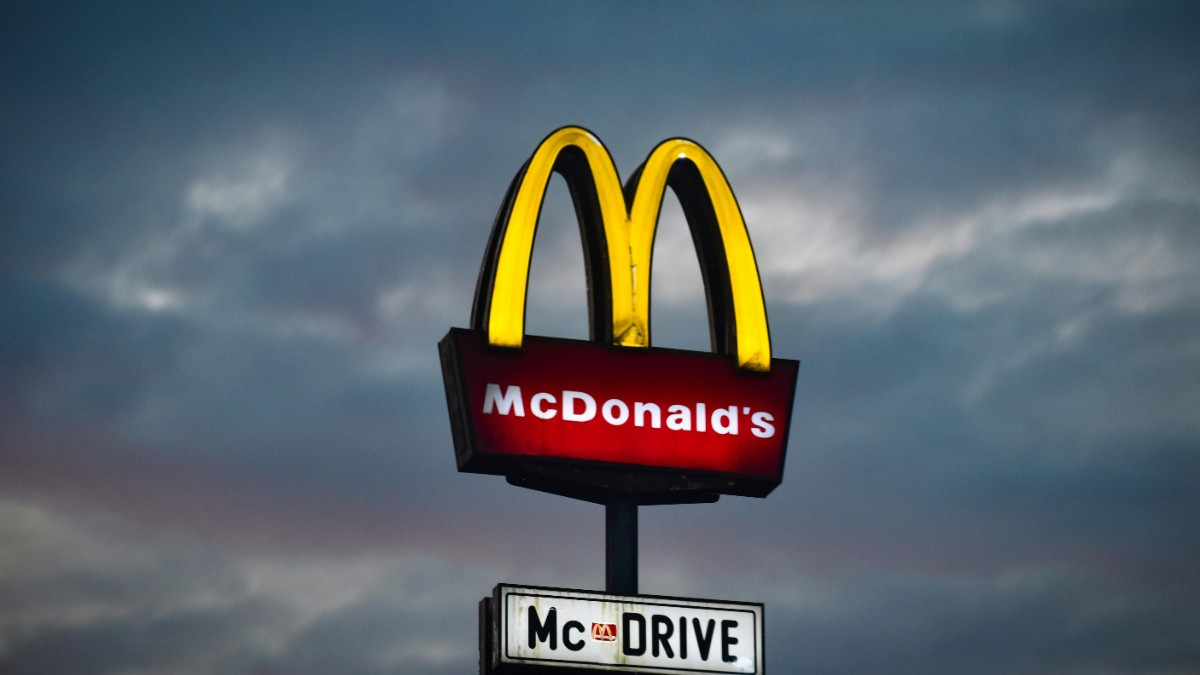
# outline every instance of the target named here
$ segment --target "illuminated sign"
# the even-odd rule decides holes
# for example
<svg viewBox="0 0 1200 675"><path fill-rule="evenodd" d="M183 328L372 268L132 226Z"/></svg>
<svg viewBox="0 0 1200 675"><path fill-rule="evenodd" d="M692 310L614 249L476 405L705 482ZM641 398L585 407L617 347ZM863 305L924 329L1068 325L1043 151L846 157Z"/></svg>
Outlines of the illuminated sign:
<svg viewBox="0 0 1200 675"><path fill-rule="evenodd" d="M772 358L766 314L756 262L740 210L721 168L702 147L685 139L672 139L657 145L623 189L608 151L589 131L568 126L547 136L514 179L497 215L477 285L471 329L453 329L439 344L459 470L508 475L510 482L597 500L614 491L636 494L643 503L702 500L704 495L729 494L764 496L781 482L798 361ZM542 201L552 172L566 180L580 221L588 281L591 341L525 336L524 321L529 264ZM650 276L655 229L667 186L677 195L695 242L705 286L713 354L650 347Z"/></svg>
<svg viewBox="0 0 1200 675"><path fill-rule="evenodd" d="M544 668L610 670L631 673L689 674L760 674L764 672L763 605L758 603L724 602L651 596L617 596L589 592L499 584L487 602L485 619L490 673L523 672Z"/></svg>

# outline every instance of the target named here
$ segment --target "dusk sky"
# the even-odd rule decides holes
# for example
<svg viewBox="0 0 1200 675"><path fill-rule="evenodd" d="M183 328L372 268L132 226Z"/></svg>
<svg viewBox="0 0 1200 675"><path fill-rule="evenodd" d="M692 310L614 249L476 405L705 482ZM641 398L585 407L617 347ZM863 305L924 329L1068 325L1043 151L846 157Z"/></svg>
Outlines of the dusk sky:
<svg viewBox="0 0 1200 675"><path fill-rule="evenodd" d="M641 592L765 603L768 672L805 674L1168 674L1200 673L1200 4L1189 2L993 2L767 3L197 3L4 2L0 15L0 673L475 674L478 603L498 582L604 590L604 508L508 485L502 477L457 473L436 344L451 327L467 327L478 266L507 185L544 136L566 124L586 126L606 144L625 179L660 140L683 135L704 145L722 166L741 206L757 254L776 356L802 361L783 484L765 499L725 496L714 504L641 508ZM528 333L586 338L588 317L582 253L566 186L553 178L532 262ZM703 284L678 202L668 197L655 250L653 323L656 346L708 349Z"/></svg>

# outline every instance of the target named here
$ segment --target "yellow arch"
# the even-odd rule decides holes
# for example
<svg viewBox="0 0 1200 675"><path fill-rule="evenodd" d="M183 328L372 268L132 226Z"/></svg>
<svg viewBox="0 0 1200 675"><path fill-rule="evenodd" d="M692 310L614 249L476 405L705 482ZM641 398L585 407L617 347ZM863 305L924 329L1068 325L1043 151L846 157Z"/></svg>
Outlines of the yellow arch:
<svg viewBox="0 0 1200 675"><path fill-rule="evenodd" d="M770 370L770 343L766 315L756 262L742 215L727 180L714 159L700 145L685 139L668 139L654 148L640 170L632 203L628 205L610 154L595 136L580 127L565 127L551 134L538 146L518 180L506 218L496 224L500 235L485 324L490 345L515 348L522 345L529 264L538 219L549 178L561 153L570 148L578 149L586 160L602 221L610 287L612 343L621 346L649 347L649 297L653 242L659 214L671 171L681 161L691 162L700 177L712 210L728 273L729 291L736 338L735 354L739 368L756 371ZM593 259L588 264L603 264Z"/></svg>

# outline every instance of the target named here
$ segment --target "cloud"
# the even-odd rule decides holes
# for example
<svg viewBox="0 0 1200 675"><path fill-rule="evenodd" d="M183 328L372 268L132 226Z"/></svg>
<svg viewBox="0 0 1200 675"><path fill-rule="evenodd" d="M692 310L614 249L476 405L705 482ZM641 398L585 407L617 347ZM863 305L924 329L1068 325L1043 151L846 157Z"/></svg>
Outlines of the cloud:
<svg viewBox="0 0 1200 675"><path fill-rule="evenodd" d="M12 7L0 38L0 502L0 670L48 672L463 672L475 664L475 603L499 581L597 589L603 585L602 508L508 486L501 477L456 474L434 346L449 327L467 324L477 267L505 187L543 135L565 123L592 127L627 176L660 139L685 134L711 149L730 179L755 242L778 355L803 361L784 484L767 499L641 510L644 592L767 601L771 668L804 672L1192 672L1197 662L1195 489L1200 394L1197 100L1195 9L1187 3L979 3L921 7L891 4L658 7L339 7L265 4L231 9ZM530 332L579 337L586 333L586 290L574 213L561 181L554 179L533 257ZM703 285L680 210L668 199L654 255L655 344L707 350Z"/></svg>
<svg viewBox="0 0 1200 675"><path fill-rule="evenodd" d="M435 673L473 661L470 650L437 645L470 625L472 597L466 597L464 616L452 618L439 611L452 579L480 575L467 564L452 570L444 559L342 556L296 561L283 556L220 554L186 541L164 547L107 518L66 516L29 503L6 501L2 507L9 546L4 556L5 578L0 591L7 600L0 657L10 669L64 672L84 668L107 673L131 667L184 671L282 669L292 672L315 672L340 664L354 672L401 672L426 661ZM353 660L346 661L343 651L350 642L358 643Z"/></svg>
<svg viewBox="0 0 1200 675"><path fill-rule="evenodd" d="M804 626L798 632L810 637L802 641L768 633L780 647L770 655L773 660L796 664L809 672L867 673L895 667L933 673L975 672L992 673L1021 671L1070 672L1098 670L1135 673L1147 668L1169 673L1187 667L1197 645L1183 633L1195 618L1185 607L1187 601L1166 591L1124 587L1051 570L1042 572L1020 571L983 579L874 578L855 580L857 601L847 604L841 594L828 606L819 598L793 605L785 600L778 616L768 615L768 632L772 625ZM1147 597L1156 597L1158 602L1147 606Z"/></svg>

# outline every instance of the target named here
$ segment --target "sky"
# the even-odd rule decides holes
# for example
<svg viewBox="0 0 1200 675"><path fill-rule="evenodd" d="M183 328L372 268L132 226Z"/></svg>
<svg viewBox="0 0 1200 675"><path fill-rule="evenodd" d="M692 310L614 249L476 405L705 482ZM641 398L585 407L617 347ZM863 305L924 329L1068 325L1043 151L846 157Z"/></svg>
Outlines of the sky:
<svg viewBox="0 0 1200 675"><path fill-rule="evenodd" d="M725 496L714 504L641 508L640 590L644 593L766 603L766 660L773 674L1175 674L1200 672L1200 5L1187 2L990 2L770 3L4 3L0 10L0 673L476 673L477 604L498 582L603 590L604 508L456 471L436 344L451 327L467 327L478 266L506 186L543 137L564 124L584 125L607 145L624 179L659 141L681 135L698 141L719 161L740 203L757 255L776 356L802 361L783 483L765 499ZM582 255L565 182L552 179L532 263L528 334L585 338L588 322ZM679 205L667 199L655 249L653 318L656 346L708 349L703 287Z"/></svg>

